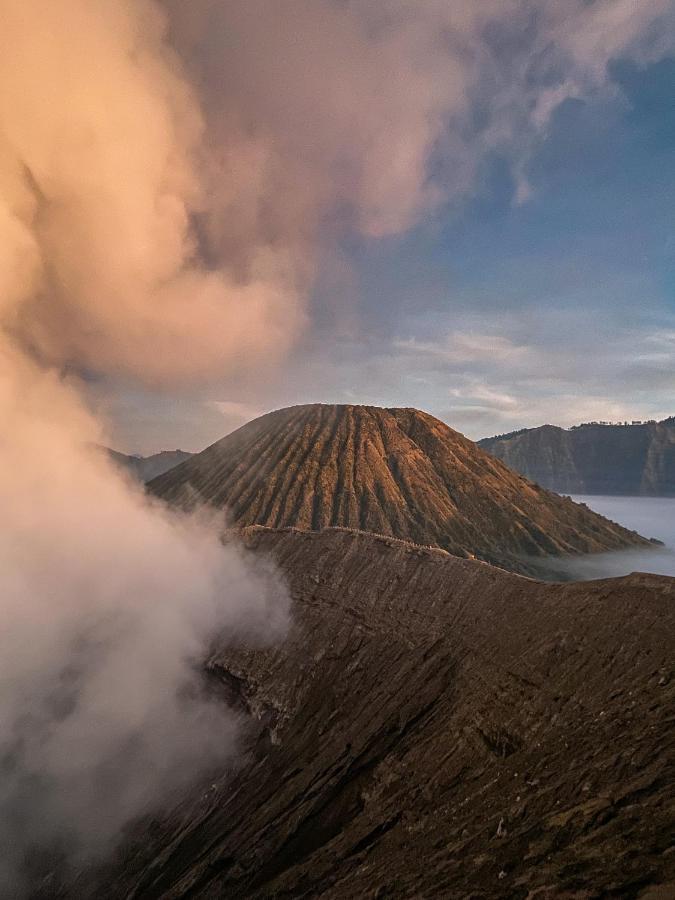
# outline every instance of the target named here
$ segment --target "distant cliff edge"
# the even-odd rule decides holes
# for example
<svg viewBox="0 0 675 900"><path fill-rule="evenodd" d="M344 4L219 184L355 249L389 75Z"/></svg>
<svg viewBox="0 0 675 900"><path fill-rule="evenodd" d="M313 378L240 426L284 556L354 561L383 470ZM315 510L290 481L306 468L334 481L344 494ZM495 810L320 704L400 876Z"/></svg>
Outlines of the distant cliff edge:
<svg viewBox="0 0 675 900"><path fill-rule="evenodd" d="M588 423L569 429L548 425L484 439L478 442L481 447L516 471L547 489L562 493L644 496L675 496L675 416L662 421L627 424Z"/></svg>
<svg viewBox="0 0 675 900"><path fill-rule="evenodd" d="M180 449L169 451L162 451L147 457L135 455L127 455L111 449L105 448L113 462L128 471L142 482L146 482L165 473L194 455Z"/></svg>

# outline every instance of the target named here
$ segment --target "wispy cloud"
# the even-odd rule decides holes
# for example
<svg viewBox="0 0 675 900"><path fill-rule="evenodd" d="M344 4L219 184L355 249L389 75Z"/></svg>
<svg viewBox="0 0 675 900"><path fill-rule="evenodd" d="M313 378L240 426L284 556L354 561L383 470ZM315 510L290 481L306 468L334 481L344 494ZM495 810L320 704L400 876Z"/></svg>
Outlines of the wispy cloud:
<svg viewBox="0 0 675 900"><path fill-rule="evenodd" d="M471 380L469 384L464 387L452 388L448 391L449 396L457 401L461 401L463 405L455 408L488 411L494 413L511 412L520 406L518 399L512 395L495 389L486 384L476 380Z"/></svg>
<svg viewBox="0 0 675 900"><path fill-rule="evenodd" d="M506 336L498 334L467 332L458 331L449 333L438 341L423 341L415 338L397 339L393 342L393 347L404 354L451 364L474 363L483 363L487 359L508 363L526 359L531 352L531 348L515 342Z"/></svg>

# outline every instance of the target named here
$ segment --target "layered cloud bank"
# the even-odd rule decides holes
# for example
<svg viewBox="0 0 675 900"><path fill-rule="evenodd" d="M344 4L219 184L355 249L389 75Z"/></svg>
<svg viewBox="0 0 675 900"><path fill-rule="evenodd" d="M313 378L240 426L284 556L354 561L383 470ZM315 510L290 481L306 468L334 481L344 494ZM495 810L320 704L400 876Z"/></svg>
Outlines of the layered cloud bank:
<svg viewBox="0 0 675 900"><path fill-rule="evenodd" d="M562 99L606 90L606 63L619 52L644 60L664 52L670 3L499 0L460 4L431 0L235 0L227 2L165 0L0 0L0 411L3 423L0 456L2 638L0 642L0 744L7 769L0 795L3 891L18 891L23 867L36 846L85 856L106 845L122 825L197 768L222 758L232 743L233 722L205 701L197 702L194 664L217 628L270 640L283 628L285 604L282 588L235 550L221 548L212 528L199 521L170 519L123 481L87 446L99 438L97 426L78 398L77 377L120 377L149 387L201 383L278 363L308 325L310 292L318 260L336 235L357 233L372 239L404 231L440 206L471 193L483 155L497 148L510 157L522 201L527 195L526 159Z"/></svg>

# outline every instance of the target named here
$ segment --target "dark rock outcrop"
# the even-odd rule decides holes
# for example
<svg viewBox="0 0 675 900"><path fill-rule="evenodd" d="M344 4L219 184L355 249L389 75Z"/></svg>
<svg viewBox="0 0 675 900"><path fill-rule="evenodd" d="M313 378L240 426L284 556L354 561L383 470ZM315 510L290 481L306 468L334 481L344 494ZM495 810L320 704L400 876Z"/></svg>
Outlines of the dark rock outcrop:
<svg viewBox="0 0 675 900"><path fill-rule="evenodd" d="M294 602L292 631L283 646L260 652L221 646L207 663L213 678L223 683L223 697L251 715L249 758L237 773L213 779L164 819L138 831L94 888L84 876L62 896L151 898L413 898L653 898L671 896L675 885L675 854L671 845L675 823L675 672L675 579L638 574L619 579L566 585L543 584L433 550L367 534L336 530L313 533L248 529L246 539L252 548L272 553L288 577Z"/></svg>
<svg viewBox="0 0 675 900"><path fill-rule="evenodd" d="M609 425L585 424L568 430L549 425L482 440L479 446L531 480L550 490L566 493L643 496L675 496L675 417L663 421L631 425Z"/></svg>
<svg viewBox="0 0 675 900"><path fill-rule="evenodd" d="M525 558L620 549L649 542L584 507L530 483L434 417L412 409L386 409L362 406L308 405L279 410L255 420L148 484L149 491L178 507L203 504L226 509L234 526L296 527L313 531L335 526L360 529L438 547L462 557L474 557L517 571L533 572Z"/></svg>

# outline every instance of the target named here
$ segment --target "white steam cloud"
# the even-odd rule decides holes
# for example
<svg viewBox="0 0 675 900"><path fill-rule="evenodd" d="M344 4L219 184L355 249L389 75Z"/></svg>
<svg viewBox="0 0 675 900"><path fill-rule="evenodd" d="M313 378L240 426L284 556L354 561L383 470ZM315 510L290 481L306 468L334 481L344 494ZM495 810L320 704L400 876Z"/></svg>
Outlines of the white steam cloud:
<svg viewBox="0 0 675 900"><path fill-rule="evenodd" d="M208 641L218 633L240 640L267 641L283 635L288 608L285 590L259 560L255 564L233 544L222 546L215 523L171 515L148 502L140 488L122 480L105 454L92 448L98 430L61 379L0 347L0 413L4 425L0 446L0 500L3 512L0 540L0 596L3 600L0 651L0 896L19 896L40 872L40 856L86 861L108 850L124 824L162 802L172 802L178 790L210 767L227 761L236 748L236 722L223 704L206 699L199 673Z"/></svg>
<svg viewBox="0 0 675 900"><path fill-rule="evenodd" d="M664 18L673 12L667 0L477 0L286 0L0 0L0 501L3 516L0 534L0 748L4 773L0 788L1 891L17 893L23 861L35 843L47 847L58 839L77 856L107 844L127 821L196 770L228 755L234 736L233 721L200 697L193 667L216 630L268 639L282 632L287 605L273 578L232 547L222 548L212 527L193 519L175 519L146 500L90 448L99 431L63 373L98 374L169 386L236 373L281 359L308 321L307 304L319 248L336 229L354 229L373 238L407 229L432 210L471 191L485 154L497 149L510 156L527 197L526 158L561 100L605 91L607 62L621 52L645 60L668 50Z"/></svg>
<svg viewBox="0 0 675 900"><path fill-rule="evenodd" d="M206 200L197 173L203 127L198 103L164 37L165 19L155 4L120 0L61 0L57 3L1 1L0 8L0 414L4 426L0 444L0 591L3 628L0 633L0 895L21 896L55 859L85 862L108 850L126 822L164 802L204 771L231 758L236 742L236 721L226 708L205 698L198 670L208 643L217 633L264 642L282 635L288 608L285 592L267 568L231 545L222 546L215 523L170 516L124 480L94 447L101 434L63 374L75 368L130 375L148 382L176 382L234 368L247 356L282 352L301 318L293 275L283 251L253 246L243 269L209 266L200 259L194 222Z"/></svg>

